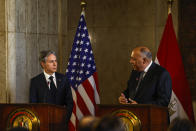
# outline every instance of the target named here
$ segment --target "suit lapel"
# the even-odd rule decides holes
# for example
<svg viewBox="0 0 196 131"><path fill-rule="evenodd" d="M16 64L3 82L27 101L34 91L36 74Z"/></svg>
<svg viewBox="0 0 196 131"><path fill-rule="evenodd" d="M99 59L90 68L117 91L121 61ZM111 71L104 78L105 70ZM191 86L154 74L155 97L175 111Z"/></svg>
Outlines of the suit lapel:
<svg viewBox="0 0 196 131"><path fill-rule="evenodd" d="M133 70L131 74L131 78L129 80L128 86L132 87L129 89L129 96L131 99L135 99L134 98L136 95L136 88L138 83L139 77L139 72L134 70Z"/></svg>
<svg viewBox="0 0 196 131"><path fill-rule="evenodd" d="M145 75L142 81L142 83L146 83L145 82L150 80L153 73L153 70L155 66L153 62L149 69L147 73Z"/></svg>
<svg viewBox="0 0 196 131"><path fill-rule="evenodd" d="M58 73L55 73L56 78L57 90L59 88L61 83L62 79L59 75Z"/></svg>
<svg viewBox="0 0 196 131"><path fill-rule="evenodd" d="M142 91L146 89L145 86L146 84L147 86L146 82L147 83L152 79L153 69L155 66L155 65L153 62L149 69L147 73L145 75L140 84L140 86L136 93L136 97L137 96L142 92L144 92Z"/></svg>
<svg viewBox="0 0 196 131"><path fill-rule="evenodd" d="M49 89L48 84L45 77L44 73L42 73L40 77L41 81L40 79L41 86L45 87L45 88Z"/></svg>

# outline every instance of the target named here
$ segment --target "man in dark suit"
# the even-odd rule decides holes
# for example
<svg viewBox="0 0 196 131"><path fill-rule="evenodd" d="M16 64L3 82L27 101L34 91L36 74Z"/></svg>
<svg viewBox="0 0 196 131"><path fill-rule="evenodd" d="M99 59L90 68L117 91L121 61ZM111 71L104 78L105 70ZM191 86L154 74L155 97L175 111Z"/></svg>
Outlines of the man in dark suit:
<svg viewBox="0 0 196 131"><path fill-rule="evenodd" d="M66 120L68 124L72 111L73 105L73 100L70 86L68 81L66 77L62 74L56 72L57 70L57 64L56 55L54 51L47 50L49 51L44 51L40 52L40 56L39 58L40 64L43 70L43 73L40 74L31 79L30 86L30 103L46 103L59 105L66 106L67 112L67 116Z"/></svg>
<svg viewBox="0 0 196 131"><path fill-rule="evenodd" d="M131 56L130 63L132 64L133 68L130 78L128 82L128 86L126 90L123 92L119 98L119 102L122 104L153 104L167 107L170 101L172 90L172 85L171 78L167 70L160 66L152 62L152 55L150 51L147 47L137 47L132 51Z"/></svg>

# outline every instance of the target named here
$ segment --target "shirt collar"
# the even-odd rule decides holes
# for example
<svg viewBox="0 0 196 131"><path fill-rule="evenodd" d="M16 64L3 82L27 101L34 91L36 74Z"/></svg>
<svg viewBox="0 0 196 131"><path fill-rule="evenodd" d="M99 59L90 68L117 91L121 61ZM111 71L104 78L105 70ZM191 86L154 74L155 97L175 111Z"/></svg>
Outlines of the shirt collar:
<svg viewBox="0 0 196 131"><path fill-rule="evenodd" d="M54 79L56 79L55 74L54 72L52 75L47 74L44 70L44 74L47 81L49 81L49 77L52 76L53 76Z"/></svg>
<svg viewBox="0 0 196 131"><path fill-rule="evenodd" d="M152 59L150 63L144 70L145 74L149 69L152 64Z"/></svg>

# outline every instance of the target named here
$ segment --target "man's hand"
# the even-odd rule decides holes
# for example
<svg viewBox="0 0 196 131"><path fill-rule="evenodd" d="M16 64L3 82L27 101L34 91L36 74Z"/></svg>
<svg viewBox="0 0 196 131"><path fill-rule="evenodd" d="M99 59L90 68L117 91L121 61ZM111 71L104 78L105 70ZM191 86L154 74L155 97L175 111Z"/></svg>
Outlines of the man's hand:
<svg viewBox="0 0 196 131"><path fill-rule="evenodd" d="M119 99L119 103L124 104L128 104L128 100L127 99L123 93L121 93L121 96L117 99Z"/></svg>
<svg viewBox="0 0 196 131"><path fill-rule="evenodd" d="M119 99L119 103L121 103L121 104L139 104L137 102L131 99L131 98L127 99L123 93L121 93L121 96L118 98ZM128 100L130 100L128 101Z"/></svg>
<svg viewBox="0 0 196 131"><path fill-rule="evenodd" d="M139 104L137 102L129 98L130 104Z"/></svg>

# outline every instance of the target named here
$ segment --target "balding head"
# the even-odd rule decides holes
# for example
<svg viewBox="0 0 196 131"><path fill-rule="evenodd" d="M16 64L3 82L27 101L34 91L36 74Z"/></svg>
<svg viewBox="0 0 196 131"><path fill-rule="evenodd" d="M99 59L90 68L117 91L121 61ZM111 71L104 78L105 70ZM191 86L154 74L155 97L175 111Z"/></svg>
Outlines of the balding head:
<svg viewBox="0 0 196 131"><path fill-rule="evenodd" d="M131 57L130 62L132 65L134 69L135 70L140 71L144 71L144 69L148 66L152 59L152 55L150 51L147 47L141 46L134 48L131 54Z"/></svg>
<svg viewBox="0 0 196 131"><path fill-rule="evenodd" d="M133 52L134 51L135 51L139 53L143 58L148 58L146 59L152 60L152 53L151 52L147 47L143 46L141 46L134 48Z"/></svg>
<svg viewBox="0 0 196 131"><path fill-rule="evenodd" d="M93 116L86 116L82 118L79 123L78 127L78 131L92 131L93 125L98 119L97 117Z"/></svg>

